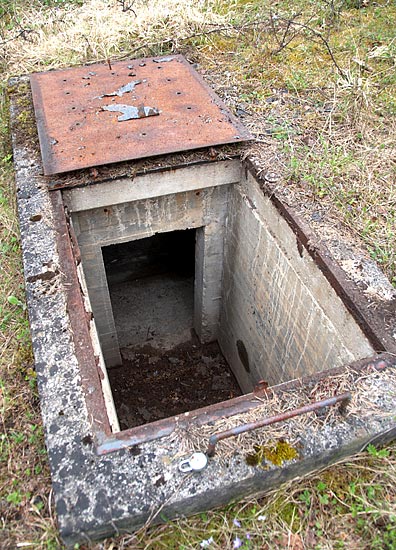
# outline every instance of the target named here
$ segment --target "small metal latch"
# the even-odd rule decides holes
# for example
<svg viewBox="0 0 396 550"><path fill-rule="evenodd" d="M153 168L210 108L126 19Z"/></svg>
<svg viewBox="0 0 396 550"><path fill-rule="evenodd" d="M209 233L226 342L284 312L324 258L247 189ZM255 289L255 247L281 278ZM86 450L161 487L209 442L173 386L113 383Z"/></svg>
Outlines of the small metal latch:
<svg viewBox="0 0 396 550"><path fill-rule="evenodd" d="M190 458L182 461L179 465L179 470L184 473L203 470L206 466L208 460L206 454L201 452L197 452L192 454Z"/></svg>

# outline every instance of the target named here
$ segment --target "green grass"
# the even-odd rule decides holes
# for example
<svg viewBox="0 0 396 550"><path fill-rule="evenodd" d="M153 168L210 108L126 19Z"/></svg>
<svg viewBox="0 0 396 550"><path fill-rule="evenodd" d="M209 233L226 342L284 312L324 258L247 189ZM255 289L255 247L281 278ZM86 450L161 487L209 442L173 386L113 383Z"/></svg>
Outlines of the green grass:
<svg viewBox="0 0 396 550"><path fill-rule="evenodd" d="M203 540L213 539L209 548L232 548L237 538L244 543L242 548L310 548L314 549L335 548L376 548L395 549L396 523L396 512L393 500L392 485L395 479L395 447L377 451L372 445L366 454L321 472L301 481L291 483L263 499L231 505L224 509L203 514L156 528L145 534L144 540L140 542L138 536L134 541L135 547L152 549L167 548L182 549L199 548Z"/></svg>
<svg viewBox="0 0 396 550"><path fill-rule="evenodd" d="M42 430L25 303L15 201L5 82L9 75L115 57L181 52L198 62L233 109L240 106L255 115L253 127L263 141L277 147L283 163L283 185L298 201L324 207L372 258L376 260L394 283L396 275L395 236L396 219L395 166L394 155L395 141L396 87L394 26L396 5L385 0L361 3L356 0L281 0L277 2L250 0L158 3L156 10L136 0L131 11L123 13L121 2L94 4L77 0L3 0L0 6L0 59L4 73L0 91L0 278L0 417L3 429L0 439L0 472L1 548L61 549L56 529L50 480ZM379 451L373 448L353 459L281 489L260 500L253 500L149 529L132 536L108 540L94 548L107 550L141 548L154 549L180 549L200 548L203 541L213 539L209 548L232 549L238 536L246 548L396 550L396 444ZM296 23L306 24L309 29L294 24L285 35L285 21L301 11ZM327 41L338 67L317 32ZM271 102L283 89L282 101Z"/></svg>
<svg viewBox="0 0 396 550"><path fill-rule="evenodd" d="M355 10L353 2L334 2L337 10L332 14L329 2L304 2L282 1L272 11L279 17L276 28L268 28L269 4L239 2L243 13L239 20L239 28L244 18L256 25L226 38L217 35L199 47L201 58L214 69L220 66L232 74L232 81L242 90L239 98L260 116L264 116L271 129L271 140L277 141L286 161L286 171L289 175L289 187L296 196L311 204L319 202L352 233L395 284L396 278L396 259L394 241L396 223L395 208L396 200L394 152L395 144L395 108L396 88L394 22L396 18L396 4L387 2L366 2L367 7ZM287 90L282 102L273 107L267 101L279 89ZM299 9L303 12L295 21L297 25L286 31L286 20L292 21ZM333 61L323 41L316 34L321 34L328 44L337 65ZM228 51L235 51L239 62L235 67L235 57L229 55ZM300 23L308 26L309 30L299 27Z"/></svg>

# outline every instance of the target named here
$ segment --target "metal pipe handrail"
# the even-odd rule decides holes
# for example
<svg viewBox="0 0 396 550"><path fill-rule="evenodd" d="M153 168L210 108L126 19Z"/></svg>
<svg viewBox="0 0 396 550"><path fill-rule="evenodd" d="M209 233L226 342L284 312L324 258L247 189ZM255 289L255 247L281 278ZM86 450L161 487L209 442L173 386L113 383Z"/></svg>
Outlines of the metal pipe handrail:
<svg viewBox="0 0 396 550"><path fill-rule="evenodd" d="M319 410L326 407L334 405L341 402L340 411L345 412L347 406L351 399L351 395L349 391L342 394L306 405L299 408L272 416L267 418L244 424L235 427L215 434L210 437L207 452L207 456L212 457L215 453L215 445L221 440L266 426L290 419L297 416Z"/></svg>

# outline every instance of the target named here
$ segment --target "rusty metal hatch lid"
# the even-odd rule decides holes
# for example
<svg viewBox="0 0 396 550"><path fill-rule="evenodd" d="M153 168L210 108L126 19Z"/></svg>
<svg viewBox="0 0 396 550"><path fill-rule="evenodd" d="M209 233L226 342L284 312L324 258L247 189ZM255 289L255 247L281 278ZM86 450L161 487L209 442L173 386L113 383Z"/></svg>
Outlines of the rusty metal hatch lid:
<svg viewBox="0 0 396 550"><path fill-rule="evenodd" d="M149 58L105 64L97 64L75 68L31 74L30 78L45 175L50 175L95 166L224 144L246 141L253 138L250 134L190 65L181 54L167 57Z"/></svg>

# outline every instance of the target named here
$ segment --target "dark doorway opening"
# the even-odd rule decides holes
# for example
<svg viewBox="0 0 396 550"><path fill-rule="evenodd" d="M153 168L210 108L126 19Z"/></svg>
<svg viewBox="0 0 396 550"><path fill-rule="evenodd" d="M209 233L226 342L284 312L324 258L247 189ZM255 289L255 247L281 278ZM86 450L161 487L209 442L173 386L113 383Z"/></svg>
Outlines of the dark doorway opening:
<svg viewBox="0 0 396 550"><path fill-rule="evenodd" d="M162 349L171 347L189 339L193 325L194 281L195 259L195 229L157 234L151 237L105 247L102 250L120 349L130 346L149 344Z"/></svg>

